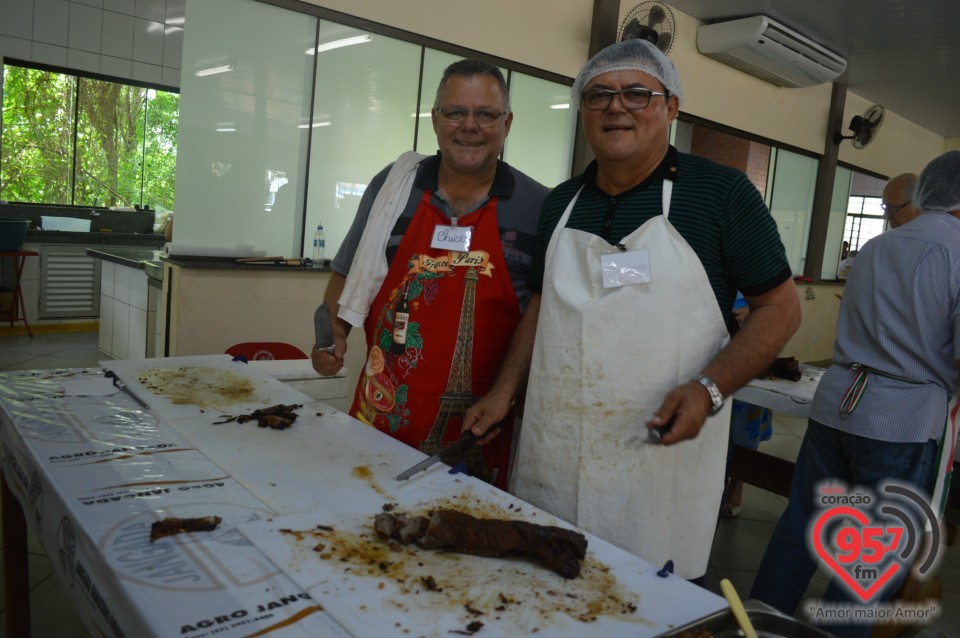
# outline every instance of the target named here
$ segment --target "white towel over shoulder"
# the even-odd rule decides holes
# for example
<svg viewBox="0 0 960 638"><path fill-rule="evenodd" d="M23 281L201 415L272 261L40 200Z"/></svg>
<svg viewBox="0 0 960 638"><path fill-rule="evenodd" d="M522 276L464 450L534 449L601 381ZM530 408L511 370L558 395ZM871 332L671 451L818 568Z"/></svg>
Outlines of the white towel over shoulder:
<svg viewBox="0 0 960 638"><path fill-rule="evenodd" d="M428 157L411 151L403 154L395 161L373 204L340 298L338 316L357 328L362 326L369 312L373 300L380 288L388 270L385 252L391 232L404 209L409 198L419 163Z"/></svg>

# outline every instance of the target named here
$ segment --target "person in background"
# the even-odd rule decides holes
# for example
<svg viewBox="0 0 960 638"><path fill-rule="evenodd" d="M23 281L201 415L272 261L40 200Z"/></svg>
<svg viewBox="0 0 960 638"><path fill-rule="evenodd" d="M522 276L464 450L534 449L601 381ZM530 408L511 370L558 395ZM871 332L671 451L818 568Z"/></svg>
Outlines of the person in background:
<svg viewBox="0 0 960 638"><path fill-rule="evenodd" d="M853 266L855 259L860 251L854 250L850 250L846 258L842 260L838 266L838 279L847 279Z"/></svg>
<svg viewBox="0 0 960 638"><path fill-rule="evenodd" d="M884 219L888 221L891 228L896 228L905 224L918 216L919 209L914 202L914 196L919 176L913 173L903 173L889 179L882 192L882 201L881 205Z"/></svg>
<svg viewBox="0 0 960 638"><path fill-rule="evenodd" d="M679 151L669 145L668 132L682 101L680 78L671 60L646 40L629 40L606 47L582 67L573 89L585 135L596 157L584 173L554 188L543 207L532 280L535 291L493 389L467 412L466 426L480 436L502 419L529 381L512 488L516 495L657 565L673 559L677 575L696 579L705 573L723 490L730 412L724 398L768 367L800 322L799 300L776 225L757 190L743 173ZM732 342L726 324L737 289L744 292L752 313ZM649 428L667 426L661 445L649 444Z"/></svg>
<svg viewBox="0 0 960 638"><path fill-rule="evenodd" d="M330 375L341 369L351 327L364 327L368 353L349 413L412 446L432 455L460 438L463 410L478 396L489 390L529 295L528 276L539 211L548 189L499 159L513 120L506 83L498 67L468 58L447 66L440 82L431 116L440 152L431 158L408 152L373 178L361 200L356 218L332 264L333 272L323 298L332 318L334 341L332 352L313 348L312 365L321 374ZM472 474L506 487L512 420L504 414L504 435L496 444L473 450L463 459Z"/></svg>
<svg viewBox="0 0 960 638"><path fill-rule="evenodd" d="M788 614L793 614L819 562L807 547L809 530L817 511L818 497L823 486L847 486L846 493L875 489L886 480L895 479L927 497L934 512L938 511L945 473L949 468L956 436L949 398L960 388L960 151L951 151L931 161L919 177L916 202L922 213L910 223L873 238L861 249L857 267L851 271L840 307L832 366L824 373L811 404L809 421L793 474L788 506L778 523L764 555L750 597L767 603ZM833 580L826 591L825 600L861 604L865 602ZM871 630L869 624L832 625L829 630L841 636L867 636ZM874 606L895 591L907 569L903 569L868 602Z"/></svg>
<svg viewBox="0 0 960 638"><path fill-rule="evenodd" d="M902 173L888 180L882 193L881 209L883 210L883 217L888 223L892 230L918 217L919 211L913 200L918 179L917 175L913 173ZM848 277L858 251L854 250L849 252L845 250L838 268L838 279L844 279ZM845 247L849 246L848 242L844 242Z"/></svg>

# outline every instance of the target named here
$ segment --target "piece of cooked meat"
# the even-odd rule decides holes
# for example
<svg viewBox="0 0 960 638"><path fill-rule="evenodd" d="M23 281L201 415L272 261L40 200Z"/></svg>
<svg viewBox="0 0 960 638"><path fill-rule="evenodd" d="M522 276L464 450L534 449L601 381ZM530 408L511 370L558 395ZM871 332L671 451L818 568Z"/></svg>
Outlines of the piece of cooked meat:
<svg viewBox="0 0 960 638"><path fill-rule="evenodd" d="M555 526L546 526L520 521L477 518L456 510L441 509L433 512L429 520L423 517L412 518L384 513L375 515L375 529L382 539L397 539L403 544L415 543L425 549L442 549L483 556L496 557L518 555L530 557L567 579L579 576L581 560L585 557L587 541L583 534ZM393 523L388 522L386 518L394 518Z"/></svg>
<svg viewBox="0 0 960 638"><path fill-rule="evenodd" d="M258 427L268 428L282 430L291 426L298 417L295 410L301 408L303 404L278 404L266 408L258 409L249 414L234 416L224 415L224 420L215 422L213 424L221 424L230 422L245 423L252 420L257 421Z"/></svg>
<svg viewBox="0 0 960 638"><path fill-rule="evenodd" d="M168 517L155 522L151 526L150 541L151 543L160 538L183 533L206 531L212 531L218 527L222 520L220 516L206 516L208 517L185 518Z"/></svg>
<svg viewBox="0 0 960 638"><path fill-rule="evenodd" d="M785 379L793 381L798 381L803 377L799 368L799 363L797 359L793 357L786 357L784 358L778 358L772 363L767 372L768 377Z"/></svg>

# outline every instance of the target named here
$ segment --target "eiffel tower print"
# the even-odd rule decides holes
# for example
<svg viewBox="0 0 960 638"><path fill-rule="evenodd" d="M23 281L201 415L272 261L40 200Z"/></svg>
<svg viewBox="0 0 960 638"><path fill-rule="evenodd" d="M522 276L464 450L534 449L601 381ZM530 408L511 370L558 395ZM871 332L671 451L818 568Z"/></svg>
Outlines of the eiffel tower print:
<svg viewBox="0 0 960 638"><path fill-rule="evenodd" d="M429 455L433 455L446 447L443 441L451 417L460 416L461 422L467 408L473 403L472 386L472 351L473 347L476 286L479 278L476 269L471 267L464 275L465 289L455 347L446 389L440 398L440 407L433 425L427 437L420 445L420 450ZM476 446L467 451L463 458L449 458L444 461L453 464L463 461L468 463L472 475L485 480L487 472L481 449Z"/></svg>

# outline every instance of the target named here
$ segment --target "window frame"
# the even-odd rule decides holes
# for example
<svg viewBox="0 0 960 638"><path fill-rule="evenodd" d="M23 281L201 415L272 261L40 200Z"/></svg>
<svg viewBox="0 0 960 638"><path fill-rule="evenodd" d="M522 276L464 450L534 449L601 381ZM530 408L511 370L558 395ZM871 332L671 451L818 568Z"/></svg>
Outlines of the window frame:
<svg viewBox="0 0 960 638"><path fill-rule="evenodd" d="M73 144L70 153L70 201L66 203L44 202L11 202L42 206L68 206L84 208L96 208L96 206L76 203L77 155L77 133L79 126L79 80L83 79L135 87L147 91L160 91L180 95L180 88L166 85L125 78L120 78L104 74L73 69L10 57L2 57L0 71L6 66L23 68L61 75L72 79L73 106L72 127L71 133ZM145 138L140 150L141 155L140 196L138 207L143 204L146 143L146 130L150 112L145 108L143 125ZM4 136L2 110L2 102L0 102L0 156L2 156Z"/></svg>

